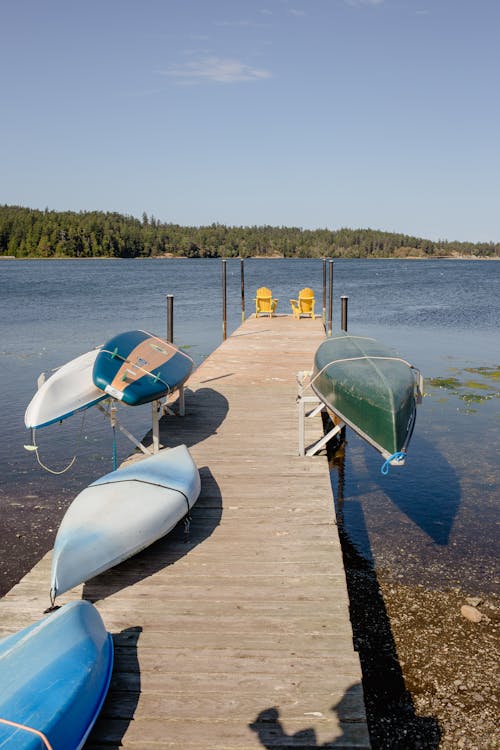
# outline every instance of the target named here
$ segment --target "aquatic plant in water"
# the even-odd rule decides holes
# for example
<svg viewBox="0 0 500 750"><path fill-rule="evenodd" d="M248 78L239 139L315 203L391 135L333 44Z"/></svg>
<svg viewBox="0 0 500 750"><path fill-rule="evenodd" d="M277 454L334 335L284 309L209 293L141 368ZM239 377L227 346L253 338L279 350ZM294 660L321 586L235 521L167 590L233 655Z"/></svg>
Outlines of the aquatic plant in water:
<svg viewBox="0 0 500 750"><path fill-rule="evenodd" d="M434 391L446 391L450 397L454 396L467 405L484 403L500 396L500 389L496 387L496 382L500 380L500 367L480 366L482 367L466 368L461 372L454 368L453 372L463 376L466 372L471 375L480 376L473 379L460 378L455 375L434 377L426 379L426 394L432 396ZM476 409L469 408L462 410L468 414L476 413ZM439 401L443 403L444 399L441 394ZM479 378L484 378L484 381Z"/></svg>

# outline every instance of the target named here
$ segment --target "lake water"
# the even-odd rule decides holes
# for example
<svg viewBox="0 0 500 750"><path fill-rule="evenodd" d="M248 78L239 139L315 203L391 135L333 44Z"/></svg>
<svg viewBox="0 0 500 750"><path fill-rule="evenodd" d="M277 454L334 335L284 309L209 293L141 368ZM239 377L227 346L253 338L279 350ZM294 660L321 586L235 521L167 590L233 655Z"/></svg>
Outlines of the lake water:
<svg viewBox="0 0 500 750"><path fill-rule="evenodd" d="M421 583L435 588L460 587L470 594L498 592L498 486L500 459L498 450L500 343L500 263L489 261L420 260L339 260L334 262L334 329L339 327L340 295L349 296L349 332L378 337L423 371L427 392L419 412L406 466L392 469L387 477L380 475L381 457L349 431L343 461L332 468L332 483L341 506L345 528L353 544L377 569L404 582ZM30 440L23 422L24 411L35 390L38 375L62 364L124 330L142 328L166 336L166 294L174 294L174 338L199 364L222 339L221 262L217 260L155 259L133 260L87 260L61 261L0 261L0 370L2 386L2 418L0 425L1 582L7 587L50 547L60 515L76 494L95 478L111 470L112 441L109 426L96 409L36 433L43 463L56 470L64 469L76 452L78 459L69 471L59 476L45 472L22 446ZM290 312L289 301L305 285L313 287L321 309L323 263L319 260L253 259L245 261L246 311L251 314L255 289L266 284L279 299L278 312ZM228 334L240 324L240 260L227 260ZM133 433L141 437L151 425L148 405L127 410L122 420ZM118 442L118 460L131 453L131 444L120 436Z"/></svg>

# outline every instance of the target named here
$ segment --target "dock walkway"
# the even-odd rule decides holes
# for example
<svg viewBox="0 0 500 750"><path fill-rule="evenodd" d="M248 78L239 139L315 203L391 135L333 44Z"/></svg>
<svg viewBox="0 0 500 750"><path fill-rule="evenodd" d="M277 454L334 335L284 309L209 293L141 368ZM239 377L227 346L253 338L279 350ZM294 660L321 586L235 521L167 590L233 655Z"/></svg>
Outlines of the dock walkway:
<svg viewBox="0 0 500 750"><path fill-rule="evenodd" d="M324 337L322 322L281 316L271 319L250 317L193 373L186 390L186 416L162 419L160 437L163 446L187 444L200 470L203 490L192 512L189 540L185 543L183 524L166 537L125 563L60 597L60 604L81 596L95 603L115 641L115 666L111 687L103 711L85 747L94 750L123 747L135 750L234 750L266 748L369 748L359 660L353 646L345 579L326 456L298 456L296 372L311 368L314 351ZM48 604L50 552L0 602L0 635L10 633L38 619ZM323 434L320 416L309 421L306 445Z"/></svg>

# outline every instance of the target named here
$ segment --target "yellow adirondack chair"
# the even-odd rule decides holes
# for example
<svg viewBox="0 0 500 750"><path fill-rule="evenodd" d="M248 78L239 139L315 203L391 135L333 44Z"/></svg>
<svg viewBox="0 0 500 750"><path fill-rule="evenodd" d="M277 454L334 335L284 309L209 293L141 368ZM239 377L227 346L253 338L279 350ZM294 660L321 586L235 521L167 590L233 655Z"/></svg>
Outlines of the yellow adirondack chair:
<svg viewBox="0 0 500 750"><path fill-rule="evenodd" d="M299 319L302 316L310 316L314 321L315 317L314 310L315 302L314 291L309 288L304 288L299 292L298 299L292 299L290 300L293 316Z"/></svg>
<svg viewBox="0 0 500 750"><path fill-rule="evenodd" d="M257 290L254 300L256 305L256 318L260 315L267 315L271 318L277 307L278 299L273 299L271 290L266 287L262 287Z"/></svg>

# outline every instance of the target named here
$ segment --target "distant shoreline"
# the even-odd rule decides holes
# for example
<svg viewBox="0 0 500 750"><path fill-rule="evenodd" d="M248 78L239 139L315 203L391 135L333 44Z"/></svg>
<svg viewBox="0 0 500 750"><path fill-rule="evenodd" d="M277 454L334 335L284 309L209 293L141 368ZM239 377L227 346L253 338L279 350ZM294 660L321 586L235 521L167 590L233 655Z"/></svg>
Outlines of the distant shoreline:
<svg viewBox="0 0 500 750"><path fill-rule="evenodd" d="M280 255L264 256L266 255L249 256L245 257L237 256L226 258L221 257L191 258L185 255L164 254L166 255L140 256L132 258L124 258L113 256L100 256L78 257L67 256L49 257L31 256L21 257L0 255L0 260L33 261L93 261L112 260L116 261L131 260L168 260L173 259L196 260L297 260L323 260L323 258L313 257L290 258ZM489 256L481 257L473 255L457 255L433 256L411 256L399 257L395 256L371 257L342 257L325 258L325 260L356 260L379 261L385 260L400 261L428 261L445 260L496 261L500 260L500 256Z"/></svg>

